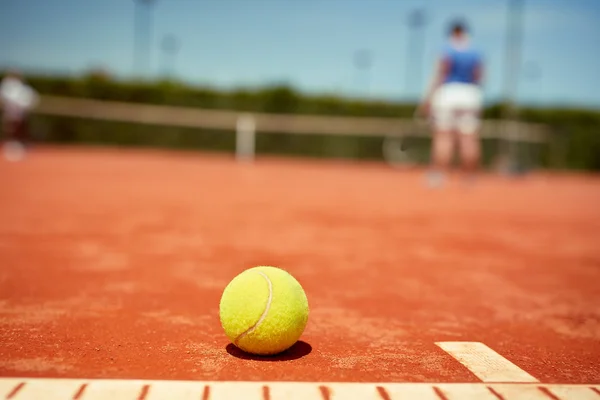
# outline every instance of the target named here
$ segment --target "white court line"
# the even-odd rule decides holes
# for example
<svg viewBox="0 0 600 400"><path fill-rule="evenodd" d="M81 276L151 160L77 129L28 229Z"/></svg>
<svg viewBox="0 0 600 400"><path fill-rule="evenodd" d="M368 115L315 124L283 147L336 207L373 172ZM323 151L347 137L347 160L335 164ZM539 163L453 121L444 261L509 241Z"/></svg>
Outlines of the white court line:
<svg viewBox="0 0 600 400"><path fill-rule="evenodd" d="M532 385L516 387L514 384L499 384L494 387L494 391L506 399L543 400L552 400L555 398L562 400L599 400L600 396L591 389L590 386L563 386L557 385L553 387L550 385L539 386L541 385ZM544 392L539 388L551 393L551 397Z"/></svg>
<svg viewBox="0 0 600 400"><path fill-rule="evenodd" d="M134 380L118 379L57 379L35 378L0 378L0 399L6 399L9 394L14 393L10 400L44 400L51 399L72 400L76 393L81 392L77 400L107 399L112 400L320 400L498 400L498 393L503 400L535 399L550 400L554 398L545 394L546 390L561 400L600 400L600 384L553 384L531 383L374 383L310 382L265 382L219 381ZM85 390L80 389L85 384Z"/></svg>
<svg viewBox="0 0 600 400"><path fill-rule="evenodd" d="M484 382L501 382L528 383L539 382L538 380L502 356L484 344L479 342L436 342L437 345L456 359L480 379Z"/></svg>

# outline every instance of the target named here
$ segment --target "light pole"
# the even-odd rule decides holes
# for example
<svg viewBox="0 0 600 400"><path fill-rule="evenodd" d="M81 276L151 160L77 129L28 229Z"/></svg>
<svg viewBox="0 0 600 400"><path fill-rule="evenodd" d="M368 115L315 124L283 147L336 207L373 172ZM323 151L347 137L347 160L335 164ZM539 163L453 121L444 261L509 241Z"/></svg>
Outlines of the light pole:
<svg viewBox="0 0 600 400"><path fill-rule="evenodd" d="M368 97L370 93L370 70L372 63L373 58L372 53L366 49L362 49L355 52L354 57L354 65L360 77L361 74L364 81L365 96ZM359 81L361 80L359 77Z"/></svg>
<svg viewBox="0 0 600 400"><path fill-rule="evenodd" d="M538 62L530 61L525 64L523 70L523 78L527 80L531 84L530 89L534 91L535 94L532 99L536 97L542 99L541 90L541 85L542 69Z"/></svg>
<svg viewBox="0 0 600 400"><path fill-rule="evenodd" d="M172 75L174 71L175 59L178 52L180 48L180 40L176 36L172 35L168 35L162 38L161 47L163 58L163 72L165 76Z"/></svg>
<svg viewBox="0 0 600 400"><path fill-rule="evenodd" d="M133 0L135 4L134 17L134 58L133 62L134 74L146 75L150 71L153 30L152 17L152 10L155 0Z"/></svg>
<svg viewBox="0 0 600 400"><path fill-rule="evenodd" d="M507 27L506 55L505 86L504 116L505 122L505 133L504 152L508 158L515 162L516 152L516 143L521 136L516 123L518 113L517 104L517 99L519 83L521 72L521 52L523 33L523 16L524 0L508 0Z"/></svg>
<svg viewBox="0 0 600 400"><path fill-rule="evenodd" d="M517 113L517 107L516 105L518 92L519 80L522 71L521 64L521 52L523 36L523 16L524 0L508 0L507 34L506 51L505 91L506 117L510 119L515 118Z"/></svg>
<svg viewBox="0 0 600 400"><path fill-rule="evenodd" d="M409 94L411 90L411 84L415 83L419 88L422 83L422 68L424 52L425 39L424 28L427 21L425 11L424 9L416 9L411 12L408 17L409 37L406 65L406 93Z"/></svg>

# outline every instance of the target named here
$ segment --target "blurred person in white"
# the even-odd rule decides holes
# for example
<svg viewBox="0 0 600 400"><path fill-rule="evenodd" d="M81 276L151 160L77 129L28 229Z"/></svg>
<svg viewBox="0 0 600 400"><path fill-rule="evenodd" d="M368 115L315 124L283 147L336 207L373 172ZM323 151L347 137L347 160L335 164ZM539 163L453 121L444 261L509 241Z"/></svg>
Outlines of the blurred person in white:
<svg viewBox="0 0 600 400"><path fill-rule="evenodd" d="M25 154L25 145L28 133L28 116L30 111L37 103L39 98L37 92L25 83L20 73L15 70L9 70L0 84L0 101L2 105L2 129L5 142L3 148L3 152L6 159L10 161L17 161L22 159Z"/></svg>
<svg viewBox="0 0 600 400"><path fill-rule="evenodd" d="M443 183L444 173L451 165L455 142L458 141L463 170L471 178L477 170L480 162L480 139L479 134L483 101L481 85L483 72L483 61L480 52L473 46L466 23L461 20L455 20L450 25L448 40L437 63L432 81L417 112L421 115L429 116L434 130L432 148L431 168L427 176L430 186L438 186Z"/></svg>

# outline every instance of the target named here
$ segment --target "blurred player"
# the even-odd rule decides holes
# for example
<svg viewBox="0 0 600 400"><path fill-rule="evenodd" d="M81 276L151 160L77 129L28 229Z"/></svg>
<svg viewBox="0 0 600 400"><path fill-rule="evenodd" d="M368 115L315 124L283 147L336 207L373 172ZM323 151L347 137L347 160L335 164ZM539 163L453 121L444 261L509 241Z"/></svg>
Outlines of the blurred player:
<svg viewBox="0 0 600 400"><path fill-rule="evenodd" d="M6 159L10 161L17 161L23 158L25 154L25 144L28 134L28 115L30 110L37 104L38 96L36 92L24 82L19 72L15 71L9 71L0 84L0 101L2 105L2 129L5 142L3 148L3 152Z"/></svg>
<svg viewBox="0 0 600 400"><path fill-rule="evenodd" d="M452 159L455 141L458 141L463 170L471 175L478 169L480 157L480 144L479 131L481 122L480 116L483 105L481 86L483 67L481 55L472 45L466 24L461 21L455 21L450 25L449 38L437 63L431 84L418 110L418 114L430 116L434 128L432 154L431 169L428 175L428 181L431 186L442 185L444 177L443 172L449 168Z"/></svg>

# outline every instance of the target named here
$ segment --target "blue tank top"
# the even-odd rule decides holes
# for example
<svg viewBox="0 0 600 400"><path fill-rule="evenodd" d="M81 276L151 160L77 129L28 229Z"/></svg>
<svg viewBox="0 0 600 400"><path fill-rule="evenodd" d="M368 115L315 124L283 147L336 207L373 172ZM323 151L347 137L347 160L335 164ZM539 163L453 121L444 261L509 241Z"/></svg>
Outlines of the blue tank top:
<svg viewBox="0 0 600 400"><path fill-rule="evenodd" d="M443 50L443 57L448 62L449 70L444 83L450 83L454 82L465 83L475 83L475 72L481 61L481 56L478 51L470 47L463 49L458 49L450 44L447 44Z"/></svg>

